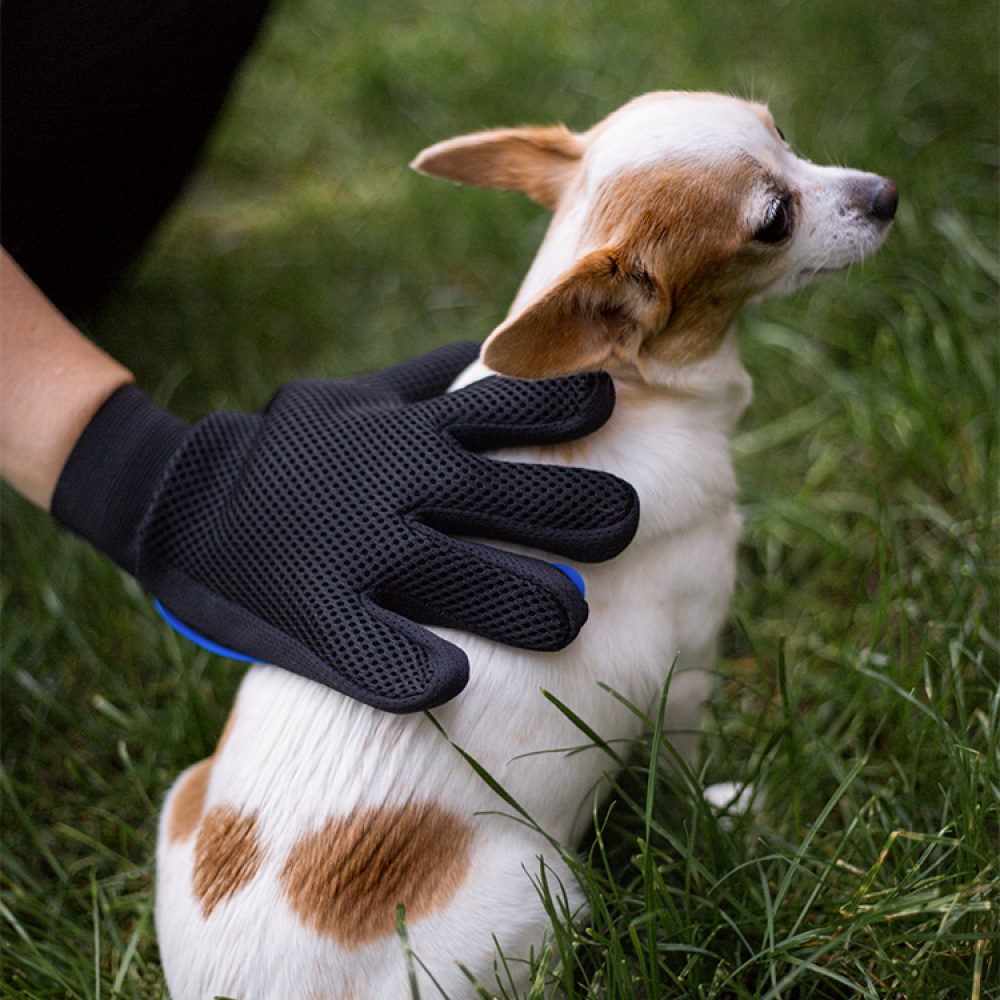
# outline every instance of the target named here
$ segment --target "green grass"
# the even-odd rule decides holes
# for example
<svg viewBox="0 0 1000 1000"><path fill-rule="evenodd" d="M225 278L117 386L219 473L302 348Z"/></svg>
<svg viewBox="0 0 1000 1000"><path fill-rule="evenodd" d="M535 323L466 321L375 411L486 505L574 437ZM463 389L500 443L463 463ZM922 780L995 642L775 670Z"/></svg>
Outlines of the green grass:
<svg viewBox="0 0 1000 1000"><path fill-rule="evenodd" d="M473 128L556 119L584 128L637 92L666 87L725 90L768 99L787 136L804 154L894 175L903 195L897 226L880 256L852 273L745 318L742 350L758 390L736 450L746 518L740 577L698 774L675 774L653 721L610 806L599 811L579 869L594 915L585 927L562 920L552 943L561 995L572 998L960 998L1000 996L1000 631L998 618L997 23L995 6L977 1L872 4L861 0L693 4L638 1L392 0L355 5L289 0L280 6L245 71L205 164L134 276L89 331L137 373L144 388L190 419L222 406L259 407L282 382L301 374L335 376L383 366L458 337L483 337L502 315L545 225L545 214L517 196L461 189L411 175L405 164L426 144ZM212 749L240 674L238 666L192 650L164 628L134 585L7 490L2 509L2 996L16 998L164 997L151 916L156 808L177 771ZM760 789L756 812L719 821L701 800L702 782L751 780ZM559 889L540 870L538 883L560 917Z"/></svg>

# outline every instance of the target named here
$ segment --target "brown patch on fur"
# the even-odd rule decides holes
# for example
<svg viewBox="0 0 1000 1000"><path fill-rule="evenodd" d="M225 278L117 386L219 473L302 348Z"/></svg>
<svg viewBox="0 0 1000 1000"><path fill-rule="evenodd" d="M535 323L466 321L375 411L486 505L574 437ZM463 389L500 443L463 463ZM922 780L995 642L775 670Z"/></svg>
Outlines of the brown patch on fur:
<svg viewBox="0 0 1000 1000"><path fill-rule="evenodd" d="M583 150L582 140L563 126L553 126L495 130L446 140L420 153L412 165L418 171L457 182L495 189L520 191L545 207L554 210L576 170Z"/></svg>
<svg viewBox="0 0 1000 1000"><path fill-rule="evenodd" d="M592 237L606 241L653 279L662 308L645 334L645 350L672 364L698 360L713 353L750 294L759 286L755 279L770 256L756 248L744 214L748 194L766 180L762 166L748 157L726 163L699 167L676 165L647 168L614 177L599 195L590 228Z"/></svg>
<svg viewBox="0 0 1000 1000"><path fill-rule="evenodd" d="M170 811L167 819L166 834L168 842L174 843L187 840L193 833L201 818L214 758L209 757L197 763L187 770L180 780L171 802Z"/></svg>
<svg viewBox="0 0 1000 1000"><path fill-rule="evenodd" d="M350 950L396 932L396 905L404 904L409 922L445 907L460 886L468 868L472 831L460 817L432 803L411 803L400 806L358 809L347 816L331 818L325 825L303 836L291 850L280 876L287 902L303 924Z"/></svg>
<svg viewBox="0 0 1000 1000"><path fill-rule="evenodd" d="M166 835L170 843L187 840L195 831L203 813L207 789L215 759L219 756L235 725L236 703L234 703L216 747L215 754L193 765L181 778L171 802L170 813L167 820Z"/></svg>
<svg viewBox="0 0 1000 1000"><path fill-rule="evenodd" d="M246 887L256 875L263 859L263 851L259 842L256 815L240 813L234 806L217 806L208 813L200 827L196 843L193 874L193 889L195 897L201 902L203 915L207 918L218 904Z"/></svg>

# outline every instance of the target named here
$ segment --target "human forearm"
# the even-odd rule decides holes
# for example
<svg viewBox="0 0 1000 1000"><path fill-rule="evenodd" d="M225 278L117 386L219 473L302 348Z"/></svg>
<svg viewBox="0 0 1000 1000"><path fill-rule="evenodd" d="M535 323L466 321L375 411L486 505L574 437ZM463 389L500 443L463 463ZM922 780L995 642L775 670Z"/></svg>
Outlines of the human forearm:
<svg viewBox="0 0 1000 1000"><path fill-rule="evenodd" d="M128 370L89 341L59 313L5 251L0 251L0 475L19 491L47 511L50 506L53 491L68 456L93 415L115 390L134 380Z"/></svg>

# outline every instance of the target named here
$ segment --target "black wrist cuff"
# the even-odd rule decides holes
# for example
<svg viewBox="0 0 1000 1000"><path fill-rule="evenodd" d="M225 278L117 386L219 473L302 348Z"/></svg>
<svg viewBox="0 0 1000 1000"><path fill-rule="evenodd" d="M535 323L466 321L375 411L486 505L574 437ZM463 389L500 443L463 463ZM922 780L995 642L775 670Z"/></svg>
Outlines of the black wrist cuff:
<svg viewBox="0 0 1000 1000"><path fill-rule="evenodd" d="M136 553L130 552L131 542L168 461L190 429L188 424L156 404L134 385L127 385L116 391L97 412L80 437L62 471L53 496L51 508L53 516L65 526L88 541L128 571L133 572Z"/></svg>

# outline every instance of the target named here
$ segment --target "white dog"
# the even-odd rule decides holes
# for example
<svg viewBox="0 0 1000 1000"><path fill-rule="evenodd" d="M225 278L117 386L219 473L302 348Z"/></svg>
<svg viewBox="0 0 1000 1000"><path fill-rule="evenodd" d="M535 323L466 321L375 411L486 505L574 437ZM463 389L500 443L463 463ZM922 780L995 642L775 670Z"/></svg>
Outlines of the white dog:
<svg viewBox="0 0 1000 1000"><path fill-rule="evenodd" d="M412 995L397 930L397 904L404 906L423 998L475 996L459 962L490 988L499 947L516 976L545 938L548 922L535 887L541 856L575 907L582 898L559 854L531 827L501 814L511 811L453 747L460 746L501 783L551 838L573 845L586 829L608 759L602 752L536 753L581 745L581 734L541 691L549 691L608 740L638 736L637 717L601 687L606 684L637 706L654 704L673 666L666 722L677 748L691 757L717 635L731 597L738 532L730 437L751 396L750 380L740 363L732 328L742 306L848 267L879 246L896 211L896 184L871 174L814 165L794 156L765 107L718 95L655 93L635 100L583 135L559 127L489 132L444 142L418 156L416 169L457 181L524 192L556 214L507 319L492 333L464 384L492 371L528 380L603 368L615 377L618 404L608 425L582 441L509 453L516 460L585 466L614 473L633 484L642 504L637 538L620 558L584 568L591 617L577 640L561 653L523 652L463 634L442 633L468 651L472 676L466 691L429 717L385 715L286 671L267 666L250 668L214 756L187 769L173 788L163 814L159 839L157 925L164 966L174 1000L204 1000L218 994L248 1000L401 1000Z"/></svg>

